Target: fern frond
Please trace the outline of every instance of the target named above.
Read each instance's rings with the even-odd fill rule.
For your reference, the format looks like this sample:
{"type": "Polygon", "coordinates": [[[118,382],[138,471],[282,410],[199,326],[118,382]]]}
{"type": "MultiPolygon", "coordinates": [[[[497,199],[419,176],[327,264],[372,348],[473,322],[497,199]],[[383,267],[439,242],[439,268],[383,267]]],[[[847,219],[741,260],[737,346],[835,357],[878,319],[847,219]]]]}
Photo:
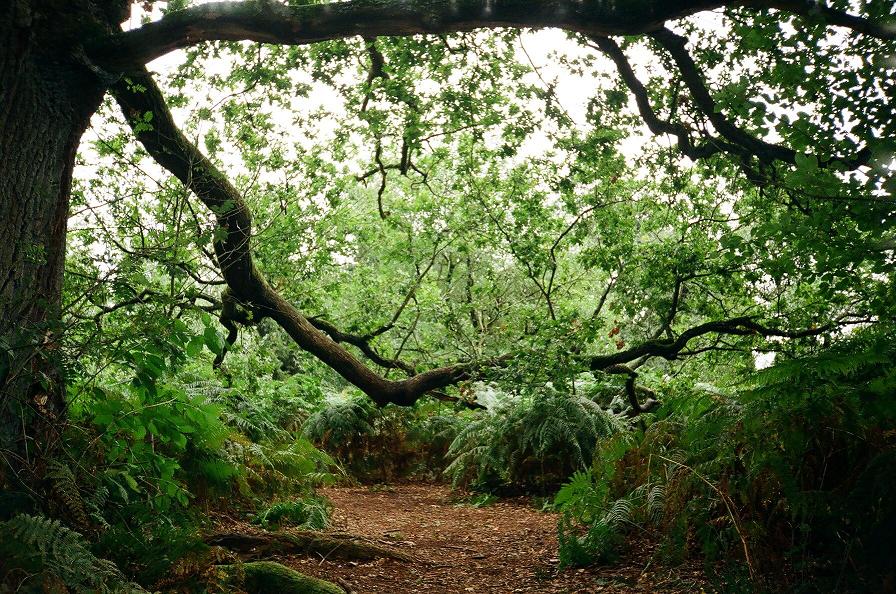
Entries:
{"type": "Polygon", "coordinates": [[[67,517],[72,525],[83,531],[89,529],[89,522],[85,504],[80,492],[75,476],[67,464],[53,459],[48,464],[46,476],[51,485],[53,494],[62,503],[67,517]]]}
{"type": "Polygon", "coordinates": [[[81,534],[66,527],[58,521],[44,517],[22,514],[0,524],[0,540],[6,549],[8,563],[37,561],[46,576],[57,579],[76,592],[98,592],[105,593],[146,592],[142,588],[128,581],[114,563],[96,557],[90,550],[88,543],[81,534]]]}

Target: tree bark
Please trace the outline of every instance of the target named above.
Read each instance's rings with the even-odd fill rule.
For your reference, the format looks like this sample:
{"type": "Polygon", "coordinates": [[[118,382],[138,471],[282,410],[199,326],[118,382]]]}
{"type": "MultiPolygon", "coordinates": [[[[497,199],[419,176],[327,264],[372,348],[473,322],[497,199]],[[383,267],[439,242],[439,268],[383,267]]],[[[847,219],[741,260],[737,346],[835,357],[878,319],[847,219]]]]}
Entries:
{"type": "MultiPolygon", "coordinates": [[[[78,143],[92,115],[102,100],[104,85],[78,58],[78,52],[66,27],[67,23],[49,4],[21,0],[0,6],[0,400],[0,485],[27,479],[21,472],[34,466],[55,443],[54,434],[64,413],[64,382],[59,354],[60,312],[68,212],[72,175],[78,143]]],[[[74,3],[68,6],[79,25],[94,16],[88,4],[74,3]]]]}
{"type": "Polygon", "coordinates": [[[212,40],[248,40],[276,44],[306,44],[360,35],[365,37],[452,33],[487,28],[535,28],[554,27],[589,35],[637,35],[657,30],[667,21],[679,19],[702,11],[741,6],[759,10],[774,8],[804,17],[821,18],[833,25],[882,39],[896,39],[896,30],[888,23],[880,23],[804,0],[566,0],[356,0],[303,4],[295,7],[261,0],[245,0],[241,2],[214,2],[171,13],[159,21],[89,44],[87,52],[108,69],[127,72],[173,50],[212,40]]]}
{"type": "Polygon", "coordinates": [[[240,554],[241,558],[245,560],[267,559],[279,555],[303,554],[312,556],[319,555],[327,558],[360,561],[369,561],[382,558],[408,562],[412,560],[412,556],[393,547],[382,546],[353,535],[300,530],[292,530],[281,532],[269,532],[245,534],[241,533],[216,533],[205,538],[206,543],[213,546],[220,546],[240,554]]]}

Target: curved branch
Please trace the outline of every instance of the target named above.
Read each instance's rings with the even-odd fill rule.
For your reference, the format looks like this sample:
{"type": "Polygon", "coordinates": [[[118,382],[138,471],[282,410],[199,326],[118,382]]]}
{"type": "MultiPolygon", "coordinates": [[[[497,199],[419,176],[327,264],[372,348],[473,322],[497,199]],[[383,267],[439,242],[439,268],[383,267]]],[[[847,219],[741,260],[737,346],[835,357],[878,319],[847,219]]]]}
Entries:
{"type": "Polygon", "coordinates": [[[281,326],[300,347],[316,357],[381,405],[389,403],[410,405],[428,392],[455,384],[471,376],[474,365],[454,365],[430,370],[399,381],[388,381],[366,366],[343,347],[315,326],[271,286],[254,264],[251,247],[253,221],[241,194],[211,162],[178,129],[159,89],[147,71],[143,70],[130,80],[119,81],[113,88],[113,93],[136,136],[152,157],[188,187],[216,216],[218,227],[215,234],[214,249],[222,274],[234,298],[262,316],[271,318],[281,326]],[[151,119],[144,118],[146,113],[153,113],[151,119]]]}
{"type": "Polygon", "coordinates": [[[643,413],[650,413],[662,404],[655,398],[656,394],[653,391],[635,384],[638,374],[632,367],[620,364],[612,366],[602,371],[609,374],[623,374],[627,375],[626,382],[626,393],[632,409],[629,415],[633,417],[643,413]],[[637,395],[639,390],[647,394],[648,397],[642,405],[637,395]]]}
{"type": "Polygon", "coordinates": [[[610,374],[624,374],[628,376],[626,380],[626,393],[632,409],[632,416],[652,411],[660,405],[653,391],[635,384],[638,374],[635,369],[650,357],[658,356],[670,360],[683,356],[695,355],[716,348],[714,347],[684,351],[691,340],[709,334],[715,334],[717,338],[723,335],[745,336],[756,335],[765,337],[800,338],[815,336],[831,331],[843,325],[872,322],[867,319],[851,319],[847,314],[827,325],[821,327],[798,330],[788,330],[769,327],[754,321],[749,317],[732,318],[728,320],[705,323],[691,328],[681,333],[677,338],[663,341],[654,338],[632,348],[609,355],[598,355],[590,358],[590,369],[594,372],[599,371],[610,374]],[[638,395],[639,391],[647,395],[647,400],[641,405],[638,395]],[[633,365],[628,365],[633,361],[637,362],[633,365]]]}
{"type": "MultiPolygon", "coordinates": [[[[695,104],[724,138],[739,149],[736,154],[755,157],[764,164],[770,164],[777,160],[792,165],[796,164],[797,152],[791,148],[767,142],[745,131],[724,115],[718,108],[695,61],[686,48],[688,39],[664,27],[652,32],[649,36],[668,52],[678,68],[695,104]]],[[[866,165],[871,157],[871,150],[867,146],[851,157],[835,157],[828,159],[819,159],[819,167],[825,168],[835,162],[843,163],[851,170],[866,165]]]]}
{"type": "Polygon", "coordinates": [[[666,340],[652,339],[625,350],[610,354],[593,356],[589,360],[589,366],[592,371],[604,371],[616,365],[623,365],[642,357],[659,357],[669,360],[678,358],[691,340],[710,334],[741,336],[756,335],[766,337],[775,337],[796,339],[820,335],[845,325],[871,322],[867,319],[857,320],[846,315],[827,325],[799,330],[789,330],[769,327],[759,323],[747,316],[718,321],[707,322],[685,330],[675,338],[666,340]]]}
{"type": "Polygon", "coordinates": [[[603,35],[627,35],[643,33],[661,26],[665,21],[732,4],[732,0],[641,0],[637,2],[562,0],[353,0],[290,7],[273,1],[251,0],[240,2],[214,2],[170,13],[160,20],[130,31],[97,40],[87,46],[87,55],[99,66],[111,72],[129,71],[174,50],[213,40],[248,40],[267,43],[299,45],[355,36],[371,37],[460,32],[486,28],[533,28],[556,27],[583,33],[603,35]]]}
{"type": "Polygon", "coordinates": [[[412,377],[417,373],[413,366],[405,362],[398,359],[388,359],[379,354],[370,344],[370,338],[344,332],[340,330],[332,324],[320,318],[309,318],[308,320],[313,326],[329,335],[331,339],[338,343],[343,343],[350,344],[363,352],[365,356],[379,366],[385,369],[400,369],[412,377]]]}
{"type": "MultiPolygon", "coordinates": [[[[134,296],[119,302],[109,305],[98,302],[91,295],[87,295],[88,302],[99,310],[92,318],[98,323],[103,316],[128,307],[157,301],[183,308],[199,309],[208,312],[218,311],[221,307],[221,302],[214,297],[198,291],[188,291],[173,295],[150,289],[143,289],[140,293],[135,292],[134,296]],[[197,305],[196,300],[205,300],[209,305],[197,305]]],[[[75,314],[79,319],[88,319],[92,317],[75,314]]]]}
{"type": "Polygon", "coordinates": [[[823,1],[811,0],[771,0],[763,4],[770,7],[811,19],[821,18],[826,24],[846,28],[858,33],[878,38],[884,40],[896,40],[896,17],[889,23],[878,23],[862,17],[853,15],[841,10],[824,5],[823,1]]]}
{"type": "Polygon", "coordinates": [[[709,139],[699,145],[695,144],[687,127],[680,123],[663,120],[658,117],[650,102],[648,91],[642,82],[638,79],[625,54],[616,42],[608,37],[590,36],[596,47],[610,58],[614,63],[621,78],[634,97],[641,117],[651,132],[658,135],[667,134],[676,137],[679,150],[682,154],[693,160],[703,159],[722,152],[737,154],[738,150],[736,146],[719,139],[709,139]]]}
{"type": "MultiPolygon", "coordinates": [[[[634,97],[642,120],[654,134],[667,134],[676,137],[679,151],[693,161],[720,153],[725,153],[738,157],[742,167],[750,178],[759,181],[760,175],[748,165],[749,159],[754,157],[764,164],[769,165],[777,160],[792,165],[796,163],[797,152],[787,147],[769,143],[750,134],[737,126],[720,112],[705,83],[703,76],[693,59],[685,48],[688,40],[665,28],[661,28],[649,34],[660,46],[668,52],[676,64],[697,108],[705,115],[720,134],[722,138],[707,137],[700,143],[695,143],[688,128],[681,123],[664,120],[658,117],[651,104],[647,89],[638,78],[619,45],[609,37],[589,36],[597,48],[613,61],[621,78],[634,97]]],[[[852,170],[867,164],[871,157],[870,149],[865,147],[851,157],[836,157],[819,161],[819,167],[827,167],[836,162],[844,164],[852,170]]]]}
{"type": "Polygon", "coordinates": [[[373,83],[376,78],[390,79],[389,75],[385,70],[385,59],[383,55],[376,46],[376,39],[372,37],[365,37],[364,39],[370,59],[370,66],[366,82],[366,92],[361,107],[361,113],[366,111],[373,92],[373,83]]]}
{"type": "Polygon", "coordinates": [[[539,28],[554,27],[591,35],[635,35],[655,30],[667,22],[702,11],[726,7],[775,8],[805,17],[819,15],[830,24],[882,39],[896,39],[896,29],[890,24],[878,23],[806,0],[642,0],[627,2],[604,0],[404,0],[354,0],[290,6],[267,0],[248,0],[240,2],[214,2],[169,13],[160,20],[127,32],[100,38],[86,45],[85,60],[94,67],[111,72],[122,72],[137,68],[171,51],[211,40],[250,41],[291,45],[306,44],[360,35],[366,37],[462,32],[485,28],[539,28]]]}

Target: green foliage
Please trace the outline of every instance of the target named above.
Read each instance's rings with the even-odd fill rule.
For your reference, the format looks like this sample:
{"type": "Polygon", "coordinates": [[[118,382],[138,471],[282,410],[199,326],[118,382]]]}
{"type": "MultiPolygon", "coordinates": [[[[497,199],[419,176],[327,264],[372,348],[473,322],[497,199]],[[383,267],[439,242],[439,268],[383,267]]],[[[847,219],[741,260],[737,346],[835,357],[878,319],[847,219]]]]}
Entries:
{"type": "MultiPolygon", "coordinates": [[[[34,352],[64,358],[71,415],[59,459],[47,466],[47,501],[1,503],[1,511],[42,508],[100,543],[102,554],[151,585],[194,546],[200,508],[229,505],[270,517],[300,518],[315,486],[347,473],[364,480],[442,476],[483,491],[522,490],[559,493],[561,560],[570,565],[614,559],[636,525],[662,540],[659,556],[671,562],[695,555],[734,561],[733,576],[790,564],[795,576],[867,565],[877,572],[892,558],[893,507],[893,339],[884,333],[896,311],[892,93],[880,82],[894,79],[890,42],[855,34],[847,44],[830,35],[820,18],[734,7],[675,22],[715,105],[701,108],[668,53],[647,37],[629,36],[622,51],[647,58],[634,66],[655,115],[705,149],[735,144],[733,152],[691,162],[676,150],[686,142],[631,143],[644,133],[628,88],[591,47],[551,42],[553,54],[519,60],[527,35],[505,32],[367,39],[351,38],[293,47],[223,41],[194,48],[159,81],[188,137],[195,137],[238,189],[254,219],[251,250],[259,274],[309,319],[327,321],[418,372],[466,361],[504,397],[486,411],[467,412],[437,401],[377,408],[332,370],[306,354],[269,319],[244,324],[219,369],[211,361],[225,352],[224,330],[214,318],[221,308],[220,263],[210,245],[225,233],[176,180],[158,176],[110,104],[94,119],[92,141],[79,157],[86,166],[72,196],[60,338],[34,352]],[[626,408],[619,375],[583,380],[590,357],[616,354],[643,343],[669,344],[693,327],[743,315],[779,332],[697,336],[678,357],[632,358],[640,388],[661,391],[663,408],[628,425],[614,415],[626,408]],[[793,159],[760,159],[753,149],[761,139],[782,143],[793,159]],[[830,158],[862,153],[871,159],[854,173],[830,158]],[[777,354],[776,366],[756,373],[755,353],[777,354]],[[572,79],[585,93],[560,93],[572,79]]],[[[46,344],[44,331],[0,338],[0,384],[21,373],[20,345],[46,344]]],[[[24,414],[0,397],[0,448],[17,443],[24,414]]],[[[892,16],[892,2],[832,3],[885,24],[892,16]]],[[[447,396],[480,396],[474,382],[447,389],[447,396]]],[[[365,360],[374,371],[395,380],[404,372],[365,360]]],[[[142,113],[137,129],[151,130],[160,120],[142,113]]],[[[52,256],[24,245],[35,263],[52,256]]]]}
{"type": "Polygon", "coordinates": [[[447,452],[452,461],[445,471],[452,479],[454,485],[470,485],[476,489],[490,491],[510,486],[542,490],[558,485],[576,470],[587,468],[599,439],[608,437],[622,428],[620,421],[591,400],[581,395],[564,394],[550,387],[545,387],[535,392],[508,399],[494,410],[473,420],[460,431],[447,452]]]}
{"type": "Polygon", "coordinates": [[[603,442],[595,453],[593,468],[585,471],[577,471],[557,493],[554,500],[554,507],[562,513],[558,525],[559,557],[563,565],[582,565],[594,562],[609,562],[615,560],[628,528],[639,523],[657,523],[664,517],[665,489],[664,484],[646,482],[623,497],[615,499],[611,497],[617,467],[627,452],[635,446],[636,441],[631,434],[618,434],[612,438],[603,442]]]}
{"type": "Polygon", "coordinates": [[[48,463],[45,478],[51,485],[51,489],[57,503],[61,508],[57,515],[66,518],[69,523],[81,530],[89,529],[89,522],[87,512],[87,505],[82,496],[76,477],[69,466],[59,460],[53,460],[48,463]]]}
{"type": "MultiPolygon", "coordinates": [[[[294,432],[298,419],[287,415],[309,410],[314,403],[316,382],[294,377],[268,385],[239,381],[228,388],[185,358],[191,333],[184,330],[181,338],[125,356],[120,364],[84,385],[73,384],[72,424],[66,430],[61,460],[50,462],[45,476],[54,496],[49,502],[52,513],[91,536],[98,556],[113,560],[131,578],[147,586],[164,583],[193,583],[198,587],[215,577],[210,565],[189,561],[206,555],[207,549],[198,534],[205,520],[197,503],[231,509],[231,514],[253,509],[274,497],[300,497],[307,502],[303,522],[320,527],[326,523],[326,506],[312,495],[314,486],[335,480],[336,461],[294,432]]],[[[299,508],[271,513],[264,523],[298,522],[299,508]]]]}
{"type": "Polygon", "coordinates": [[[85,421],[90,422],[93,448],[86,442],[87,454],[96,456],[95,463],[102,468],[101,483],[118,503],[125,505],[138,502],[152,509],[165,511],[175,505],[186,506],[190,498],[188,484],[226,486],[227,480],[239,473],[239,469],[227,465],[221,450],[228,433],[220,418],[220,408],[198,397],[189,396],[174,386],[154,387],[152,395],[135,389],[122,392],[94,388],[90,398],[82,397],[80,410],[90,415],[85,421]]]}
{"type": "Polygon", "coordinates": [[[129,593],[146,591],[135,584],[129,582],[114,563],[97,557],[91,552],[90,545],[82,535],[63,526],[59,521],[40,516],[21,515],[0,524],[0,554],[4,558],[3,568],[0,572],[0,587],[19,592],[42,592],[65,588],[75,592],[129,593]]]}
{"type": "Polygon", "coordinates": [[[340,397],[325,400],[306,420],[302,430],[306,437],[338,459],[358,479],[383,481],[413,475],[427,478],[438,475],[446,464],[448,448],[465,422],[464,416],[452,413],[452,409],[438,402],[422,401],[412,407],[387,406],[379,409],[366,397],[340,397]]]}
{"type": "Polygon", "coordinates": [[[325,448],[333,449],[342,458],[351,463],[353,455],[363,454],[361,442],[375,432],[374,423],[378,412],[374,403],[366,397],[352,398],[328,401],[318,410],[309,416],[302,427],[303,435],[325,448]]]}
{"type": "Polygon", "coordinates": [[[896,381],[896,352],[891,333],[858,330],[847,342],[815,354],[781,362],[750,377],[753,385],[727,397],[716,390],[671,392],[665,407],[649,420],[643,433],[605,442],[595,455],[593,471],[576,473],[558,493],[554,504],[562,513],[559,529],[561,561],[571,565],[610,560],[618,555],[632,526],[655,531],[665,540],[658,554],[667,561],[680,560],[698,551],[707,560],[739,565],[759,581],[761,570],[780,570],[786,563],[797,569],[794,581],[846,579],[824,560],[850,555],[863,570],[851,576],[866,588],[885,578],[892,550],[887,534],[896,524],[896,506],[891,496],[896,488],[892,474],[883,470],[896,457],[896,381]]]}
{"type": "Polygon", "coordinates": [[[242,476],[238,478],[237,483],[244,495],[251,497],[255,495],[269,496],[283,493],[304,492],[317,485],[335,482],[339,474],[332,472],[337,469],[337,464],[328,454],[318,449],[306,439],[297,436],[290,442],[267,442],[255,443],[243,438],[236,437],[225,443],[223,455],[229,462],[242,468],[242,476]]]}
{"type": "Polygon", "coordinates": [[[191,514],[184,511],[176,512],[170,511],[162,515],[138,522],[128,522],[116,521],[105,528],[96,539],[95,549],[98,555],[113,561],[136,581],[154,590],[156,584],[168,576],[181,560],[193,556],[204,554],[208,548],[202,541],[199,532],[200,522],[191,514]]]}
{"type": "Polygon", "coordinates": [[[464,504],[477,508],[487,507],[499,501],[500,498],[490,493],[476,493],[463,500],[464,504]]]}
{"type": "Polygon", "coordinates": [[[323,530],[329,526],[330,511],[331,507],[329,503],[325,498],[317,496],[308,496],[287,501],[283,501],[275,503],[258,512],[252,521],[266,529],[272,528],[277,529],[283,526],[296,526],[302,528],[316,530],[323,530]]]}

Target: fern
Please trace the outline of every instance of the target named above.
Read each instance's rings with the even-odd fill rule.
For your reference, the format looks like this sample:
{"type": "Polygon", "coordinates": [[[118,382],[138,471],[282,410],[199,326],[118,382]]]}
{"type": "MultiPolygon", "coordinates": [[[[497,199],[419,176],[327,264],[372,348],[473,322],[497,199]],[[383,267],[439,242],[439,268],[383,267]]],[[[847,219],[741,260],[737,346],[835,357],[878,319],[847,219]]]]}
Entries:
{"type": "Polygon", "coordinates": [[[666,501],[666,491],[664,483],[649,481],[639,485],[622,496],[612,499],[612,487],[620,468],[624,468],[625,456],[637,446],[631,434],[619,433],[600,443],[595,454],[592,470],[575,472],[571,478],[558,492],[554,499],[554,507],[562,514],[558,524],[559,544],[559,556],[562,564],[566,566],[611,561],[618,556],[618,550],[630,526],[647,523],[659,525],[665,517],[666,501]]]}
{"type": "Polygon", "coordinates": [[[88,514],[75,477],[68,465],[57,460],[52,460],[48,465],[45,477],[50,482],[53,493],[64,509],[65,517],[70,520],[70,524],[83,531],[89,528],[88,514]]]}
{"type": "Polygon", "coordinates": [[[128,581],[118,568],[112,562],[97,558],[91,551],[88,544],[81,534],[63,526],[59,521],[40,516],[33,516],[22,514],[0,525],[0,548],[6,557],[7,566],[12,569],[16,566],[41,573],[45,579],[58,581],[77,592],[146,592],[142,588],[128,581]]]}
{"type": "Polygon", "coordinates": [[[590,464],[598,441],[618,432],[623,426],[621,421],[586,397],[562,393],[545,386],[534,394],[515,398],[469,424],[459,432],[448,451],[448,456],[452,461],[445,472],[451,476],[454,485],[471,484],[476,487],[488,489],[510,484],[543,490],[564,480],[577,470],[585,469],[590,464]]]}
{"type": "Polygon", "coordinates": [[[291,525],[314,530],[323,530],[329,526],[331,506],[325,498],[317,496],[309,496],[292,500],[275,503],[257,513],[253,519],[253,523],[258,524],[267,529],[271,527],[278,528],[283,525],[291,525]]]}
{"type": "MultiPolygon", "coordinates": [[[[819,559],[844,558],[861,559],[860,581],[892,565],[892,549],[881,548],[896,522],[893,473],[884,469],[896,459],[896,339],[874,329],[860,332],[818,354],[803,355],[747,376],[748,386],[737,391],[690,385],[666,399],[662,411],[646,419],[644,433],[619,434],[598,444],[591,472],[577,472],[555,497],[555,507],[562,512],[558,528],[561,561],[569,566],[613,559],[632,524],[657,530],[666,538],[658,550],[665,559],[683,561],[698,545],[704,558],[737,566],[755,576],[756,565],[785,555],[805,567],[813,567],[819,559]]],[[[838,574],[826,586],[842,585],[844,574],[838,574]]]]}
{"type": "Polygon", "coordinates": [[[90,519],[103,529],[107,529],[110,525],[104,516],[104,511],[109,500],[110,492],[108,488],[103,485],[99,485],[86,497],[83,500],[90,519]]]}
{"type": "Polygon", "coordinates": [[[361,437],[374,433],[374,424],[378,411],[369,399],[354,398],[343,400],[331,400],[307,419],[302,428],[304,436],[323,447],[333,446],[340,456],[345,458],[351,453],[359,448],[353,447],[361,437]]]}
{"type": "Polygon", "coordinates": [[[228,463],[241,469],[241,474],[237,478],[240,488],[246,496],[257,492],[266,495],[307,490],[317,485],[334,483],[340,471],[337,463],[326,453],[318,449],[305,438],[296,438],[288,443],[252,443],[238,436],[234,436],[224,444],[222,455],[228,463]]]}

